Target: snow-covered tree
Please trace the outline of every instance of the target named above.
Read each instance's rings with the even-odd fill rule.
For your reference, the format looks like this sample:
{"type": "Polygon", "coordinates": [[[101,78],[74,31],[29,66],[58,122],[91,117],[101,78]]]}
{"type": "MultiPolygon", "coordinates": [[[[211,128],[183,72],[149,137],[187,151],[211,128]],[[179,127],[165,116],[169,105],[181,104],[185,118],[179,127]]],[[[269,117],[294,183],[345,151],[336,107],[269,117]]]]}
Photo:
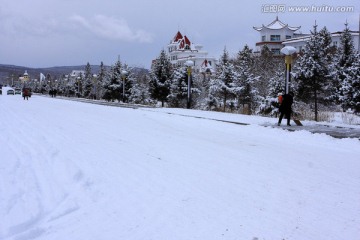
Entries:
{"type": "MultiPolygon", "coordinates": [[[[187,68],[185,67],[180,67],[174,70],[170,88],[170,93],[168,97],[168,101],[170,106],[173,107],[180,107],[184,108],[187,107],[188,89],[188,75],[187,68]]],[[[195,75],[191,74],[191,90],[191,99],[190,103],[192,107],[195,105],[194,99],[196,99],[195,95],[199,95],[200,91],[197,87],[198,86],[194,86],[194,81],[192,80],[194,76],[195,75]]]]}
{"type": "Polygon", "coordinates": [[[210,86],[208,100],[209,106],[222,103],[223,110],[225,113],[227,105],[232,109],[235,105],[236,94],[240,91],[239,90],[235,83],[238,77],[238,75],[234,66],[231,62],[228,53],[225,48],[224,51],[217,66],[217,70],[215,78],[210,81],[210,86]]]}
{"type": "Polygon", "coordinates": [[[348,92],[352,83],[352,78],[356,78],[356,74],[354,71],[353,66],[357,64],[356,62],[359,60],[356,54],[351,34],[346,22],[345,28],[340,37],[340,43],[334,62],[333,67],[334,71],[331,74],[333,78],[332,87],[332,92],[331,99],[341,104],[344,110],[349,107],[349,102],[351,102],[351,94],[348,92]],[[347,93],[343,92],[346,91],[347,93]]]}
{"type": "Polygon", "coordinates": [[[257,77],[259,77],[259,78],[255,85],[258,90],[258,94],[264,98],[268,95],[268,85],[270,78],[274,76],[276,71],[279,67],[284,65],[284,61],[283,58],[278,58],[274,57],[274,53],[269,49],[267,45],[264,45],[261,49],[260,55],[255,57],[252,69],[252,73],[257,77]]]}
{"type": "Polygon", "coordinates": [[[298,95],[299,99],[307,103],[314,100],[315,121],[318,121],[318,103],[320,98],[325,96],[320,96],[325,90],[328,83],[328,76],[329,72],[327,59],[326,54],[330,46],[323,35],[322,37],[317,30],[317,25],[314,25],[314,29],[311,33],[310,40],[306,43],[305,48],[295,65],[294,71],[294,76],[296,81],[298,85],[298,95]]]}
{"type": "Polygon", "coordinates": [[[103,86],[104,90],[103,94],[103,98],[108,101],[112,101],[116,100],[120,101],[121,99],[121,95],[120,94],[122,89],[121,88],[121,75],[122,65],[119,59],[114,66],[112,66],[110,70],[109,77],[104,81],[103,86]]]}
{"type": "Polygon", "coordinates": [[[126,65],[124,65],[121,71],[121,84],[120,98],[123,99],[124,102],[128,102],[131,94],[131,90],[133,85],[133,82],[135,82],[135,77],[134,73],[131,68],[126,65]],[[123,76],[123,71],[127,73],[124,75],[123,76]]]}
{"type": "Polygon", "coordinates": [[[104,65],[102,61],[100,64],[100,68],[96,78],[95,87],[95,99],[99,99],[102,95],[103,89],[103,85],[106,78],[106,70],[104,65]]]}
{"type": "Polygon", "coordinates": [[[246,105],[248,108],[247,113],[250,114],[254,111],[258,104],[257,101],[259,97],[258,92],[256,86],[257,81],[260,77],[255,77],[252,71],[254,61],[251,48],[250,50],[247,45],[243,49],[243,50],[239,52],[237,58],[235,62],[236,63],[235,68],[237,73],[237,77],[234,83],[236,89],[236,93],[239,107],[241,106],[244,108],[246,105]]]}
{"type": "Polygon", "coordinates": [[[149,89],[151,96],[154,100],[161,101],[163,107],[165,102],[167,102],[167,98],[170,92],[171,79],[172,75],[172,69],[171,64],[165,50],[162,50],[159,56],[155,61],[152,67],[150,75],[151,81],[150,79],[149,89]]]}
{"type": "Polygon", "coordinates": [[[137,73],[135,77],[135,80],[131,89],[130,90],[131,95],[130,93],[129,101],[136,104],[150,104],[151,102],[149,90],[149,86],[150,78],[148,74],[144,73],[137,73]]]}
{"type": "Polygon", "coordinates": [[[344,109],[351,108],[354,112],[359,113],[360,113],[360,58],[359,54],[355,55],[354,56],[354,60],[350,66],[346,68],[346,75],[342,83],[341,91],[343,94],[342,100],[342,104],[344,109]]]}
{"type": "Polygon", "coordinates": [[[186,67],[179,67],[173,71],[173,76],[171,82],[170,90],[170,94],[168,96],[168,102],[170,107],[181,107],[185,108],[187,105],[188,80],[188,76],[186,67]]]}
{"type": "Polygon", "coordinates": [[[278,95],[280,94],[284,94],[285,77],[285,73],[283,68],[278,68],[278,70],[276,71],[274,76],[269,79],[268,88],[268,94],[264,100],[262,102],[260,108],[260,113],[263,114],[267,115],[276,116],[278,112],[279,103],[278,102],[278,95]]]}
{"type": "Polygon", "coordinates": [[[85,67],[84,81],[83,96],[85,98],[89,98],[93,90],[93,75],[92,75],[90,63],[88,62],[85,67]]]}

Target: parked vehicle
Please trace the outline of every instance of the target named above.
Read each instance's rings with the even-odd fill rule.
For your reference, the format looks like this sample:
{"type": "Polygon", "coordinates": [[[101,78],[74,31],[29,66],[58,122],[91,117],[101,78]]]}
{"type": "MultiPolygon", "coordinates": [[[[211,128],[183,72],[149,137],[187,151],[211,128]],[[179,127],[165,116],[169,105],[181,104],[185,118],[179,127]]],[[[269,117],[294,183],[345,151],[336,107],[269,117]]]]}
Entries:
{"type": "Polygon", "coordinates": [[[8,89],[10,90],[7,90],[7,95],[14,95],[15,93],[16,92],[12,89],[8,89]]]}
{"type": "Polygon", "coordinates": [[[19,88],[15,88],[15,95],[21,95],[21,89],[19,88]]]}

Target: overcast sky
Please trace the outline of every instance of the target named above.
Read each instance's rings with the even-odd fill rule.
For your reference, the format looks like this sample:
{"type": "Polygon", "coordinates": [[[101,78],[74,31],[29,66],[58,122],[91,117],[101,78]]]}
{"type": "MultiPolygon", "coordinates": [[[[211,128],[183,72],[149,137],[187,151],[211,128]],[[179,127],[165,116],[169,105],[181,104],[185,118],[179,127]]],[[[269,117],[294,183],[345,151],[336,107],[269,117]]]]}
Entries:
{"type": "Polygon", "coordinates": [[[250,1],[231,0],[118,0],[0,0],[0,64],[8,64],[32,67],[44,67],[78,65],[83,65],[88,62],[98,65],[102,61],[107,65],[113,65],[120,54],[121,61],[133,66],[137,66],[149,68],[152,60],[158,56],[161,50],[167,46],[178,30],[187,36],[194,43],[202,44],[211,56],[219,57],[225,46],[231,54],[236,54],[246,43],[253,49],[260,36],[252,27],[271,23],[278,15],[280,20],[292,26],[301,26],[300,32],[309,33],[316,20],[319,27],[326,26],[332,32],[342,30],[347,20],[352,30],[359,30],[359,13],[360,5],[359,0],[324,1],[274,1],[286,7],[278,13],[271,13],[268,6],[274,2],[254,0],[250,1]],[[327,11],[306,13],[302,12],[296,13],[288,11],[290,6],[327,6],[331,7],[352,6],[355,10],[347,12],[331,12],[327,11]]]}

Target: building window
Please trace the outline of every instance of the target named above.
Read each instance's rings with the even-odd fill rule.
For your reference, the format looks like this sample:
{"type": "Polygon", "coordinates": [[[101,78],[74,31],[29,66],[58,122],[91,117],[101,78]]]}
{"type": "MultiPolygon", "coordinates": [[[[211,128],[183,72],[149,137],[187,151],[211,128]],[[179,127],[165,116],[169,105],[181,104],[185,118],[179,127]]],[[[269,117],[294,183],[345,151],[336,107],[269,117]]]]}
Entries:
{"type": "Polygon", "coordinates": [[[333,46],[337,46],[338,45],[336,40],[335,42],[334,40],[333,45],[333,46]]]}
{"type": "Polygon", "coordinates": [[[266,41],[266,36],[264,36],[266,35],[262,36],[262,40],[263,42],[266,41]]]}
{"type": "Polygon", "coordinates": [[[286,39],[291,39],[292,37],[290,35],[286,35],[286,39]]]}
{"type": "Polygon", "coordinates": [[[271,35],[270,37],[270,41],[280,41],[280,35],[271,35]]]}

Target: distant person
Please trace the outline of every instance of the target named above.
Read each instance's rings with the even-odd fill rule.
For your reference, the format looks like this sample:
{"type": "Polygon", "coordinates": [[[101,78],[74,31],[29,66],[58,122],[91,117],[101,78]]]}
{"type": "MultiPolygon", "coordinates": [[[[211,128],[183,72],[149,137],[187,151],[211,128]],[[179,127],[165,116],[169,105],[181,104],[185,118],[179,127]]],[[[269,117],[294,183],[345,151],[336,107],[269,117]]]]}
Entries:
{"type": "Polygon", "coordinates": [[[24,101],[26,99],[27,101],[30,95],[30,92],[28,88],[24,88],[23,91],[23,95],[24,101]]]}
{"type": "Polygon", "coordinates": [[[284,114],[287,120],[287,126],[291,126],[290,124],[290,120],[292,111],[293,97],[294,96],[293,92],[288,93],[290,94],[286,94],[282,95],[282,101],[279,108],[280,114],[278,125],[279,127],[281,124],[281,122],[284,116],[284,114]]]}

